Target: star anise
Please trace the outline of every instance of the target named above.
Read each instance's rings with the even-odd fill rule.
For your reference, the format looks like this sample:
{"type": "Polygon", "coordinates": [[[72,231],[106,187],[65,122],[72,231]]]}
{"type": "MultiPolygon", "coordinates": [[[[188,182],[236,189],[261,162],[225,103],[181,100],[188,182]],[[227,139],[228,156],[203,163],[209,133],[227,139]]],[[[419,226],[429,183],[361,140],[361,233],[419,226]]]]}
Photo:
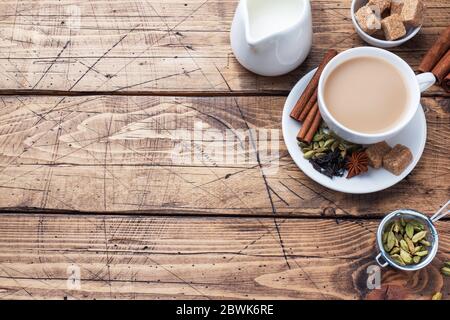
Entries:
{"type": "Polygon", "coordinates": [[[360,151],[358,152],[353,152],[351,156],[349,157],[347,162],[346,167],[348,171],[347,179],[349,179],[356,176],[368,171],[368,164],[369,160],[367,155],[364,151],[360,151]]]}

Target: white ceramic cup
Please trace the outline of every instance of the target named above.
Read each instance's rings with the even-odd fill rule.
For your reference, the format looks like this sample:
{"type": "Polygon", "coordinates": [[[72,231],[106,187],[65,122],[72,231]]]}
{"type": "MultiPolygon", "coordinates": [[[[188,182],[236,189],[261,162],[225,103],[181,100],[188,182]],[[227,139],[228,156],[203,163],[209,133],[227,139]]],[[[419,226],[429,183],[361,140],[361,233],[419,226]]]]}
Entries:
{"type": "Polygon", "coordinates": [[[345,140],[360,144],[372,144],[386,140],[396,135],[411,121],[419,106],[421,93],[433,85],[436,81],[433,73],[423,73],[416,76],[411,68],[406,62],[396,55],[383,49],[371,47],[359,47],[347,50],[334,57],[325,67],[319,80],[318,89],[318,101],[319,109],[324,120],[330,129],[345,140]],[[393,127],[384,132],[376,133],[364,133],[356,131],[346,127],[335,119],[328,110],[324,98],[324,94],[326,81],[331,72],[338,66],[344,62],[359,57],[374,57],[382,59],[394,66],[400,73],[404,80],[409,96],[407,108],[399,122],[393,127]]]}

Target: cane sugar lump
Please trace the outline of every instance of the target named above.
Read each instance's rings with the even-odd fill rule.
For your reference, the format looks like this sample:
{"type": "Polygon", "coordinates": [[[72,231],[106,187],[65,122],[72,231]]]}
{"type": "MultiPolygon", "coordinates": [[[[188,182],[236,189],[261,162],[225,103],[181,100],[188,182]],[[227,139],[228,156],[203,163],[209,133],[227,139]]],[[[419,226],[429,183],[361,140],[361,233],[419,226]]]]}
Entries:
{"type": "Polygon", "coordinates": [[[368,34],[372,34],[379,30],[381,26],[381,24],[379,16],[375,14],[375,13],[370,6],[367,5],[362,7],[356,12],[355,17],[357,21],[358,24],[363,31],[368,34]]]}
{"type": "Polygon", "coordinates": [[[405,25],[412,27],[417,27],[423,24],[423,17],[425,9],[423,2],[420,0],[405,0],[402,2],[404,2],[401,13],[401,17],[405,25]]]}
{"type": "Polygon", "coordinates": [[[383,162],[383,158],[386,154],[390,152],[392,148],[384,141],[369,146],[366,150],[366,153],[369,159],[369,165],[377,169],[382,167],[383,162]]]}
{"type": "Polygon", "coordinates": [[[385,10],[389,9],[391,5],[391,0],[369,0],[368,5],[370,6],[374,6],[372,5],[378,6],[379,10],[380,10],[380,14],[384,12],[385,12],[385,10]]]}
{"type": "Polygon", "coordinates": [[[397,176],[401,174],[408,166],[412,162],[413,158],[412,154],[409,148],[403,145],[397,144],[394,148],[384,156],[383,161],[383,167],[390,172],[397,176]]]}
{"type": "Polygon", "coordinates": [[[392,0],[391,3],[390,10],[390,14],[396,14],[401,15],[403,6],[404,4],[404,0],[392,0]]]}
{"type": "Polygon", "coordinates": [[[386,18],[381,21],[381,25],[385,35],[386,39],[386,40],[391,41],[396,40],[406,35],[406,30],[404,25],[400,16],[396,14],[395,14],[386,18]]]}

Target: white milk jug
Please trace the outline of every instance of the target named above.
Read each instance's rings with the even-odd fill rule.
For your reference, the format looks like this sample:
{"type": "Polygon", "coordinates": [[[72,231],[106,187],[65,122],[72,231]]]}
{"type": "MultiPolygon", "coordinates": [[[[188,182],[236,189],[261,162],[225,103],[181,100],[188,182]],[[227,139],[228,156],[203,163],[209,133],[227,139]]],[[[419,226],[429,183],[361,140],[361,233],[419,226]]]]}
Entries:
{"type": "Polygon", "coordinates": [[[290,72],[299,66],[306,58],[311,48],[312,42],[312,22],[310,0],[240,0],[233,21],[231,32],[231,43],[232,49],[238,61],[246,68],[255,73],[266,76],[277,76],[290,72]]]}

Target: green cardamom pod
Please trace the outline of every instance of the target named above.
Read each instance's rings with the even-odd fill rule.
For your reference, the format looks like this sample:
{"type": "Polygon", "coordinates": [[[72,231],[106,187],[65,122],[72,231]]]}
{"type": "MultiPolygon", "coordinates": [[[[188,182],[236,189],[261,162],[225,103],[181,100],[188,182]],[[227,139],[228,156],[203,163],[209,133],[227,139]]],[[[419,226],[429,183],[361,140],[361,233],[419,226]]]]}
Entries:
{"type": "Polygon", "coordinates": [[[314,156],[315,152],[313,149],[312,151],[310,151],[304,154],[304,158],[306,159],[310,159],[314,156]]]}
{"type": "Polygon", "coordinates": [[[412,261],[412,256],[406,251],[402,249],[400,251],[400,256],[402,259],[406,264],[410,264],[412,261]]]}
{"type": "Polygon", "coordinates": [[[432,300],[442,300],[442,293],[440,292],[435,293],[432,297],[432,300]]]}
{"type": "Polygon", "coordinates": [[[421,231],[417,233],[412,237],[412,241],[415,243],[416,243],[421,240],[425,238],[427,234],[427,231],[421,231]]]}
{"type": "Polygon", "coordinates": [[[323,134],[318,133],[313,137],[313,141],[316,142],[318,142],[322,140],[323,138],[323,134]]]}
{"type": "Polygon", "coordinates": [[[448,267],[444,267],[442,268],[441,269],[441,273],[446,276],[450,276],[450,268],[448,267]]]}
{"type": "Polygon", "coordinates": [[[382,235],[382,242],[384,243],[388,242],[387,241],[388,232],[384,232],[382,235]]]}
{"type": "Polygon", "coordinates": [[[388,253],[391,255],[397,254],[400,253],[400,249],[399,247],[395,247],[388,253]]]}
{"type": "Polygon", "coordinates": [[[400,255],[396,254],[394,255],[392,255],[391,258],[393,260],[398,264],[402,266],[405,266],[406,265],[404,261],[402,259],[400,255]]]}
{"type": "Polygon", "coordinates": [[[318,158],[322,157],[326,155],[326,153],[320,152],[316,153],[314,156],[314,158],[318,158]]]}
{"type": "Polygon", "coordinates": [[[313,151],[318,152],[323,152],[327,150],[321,147],[318,148],[313,151]]]}
{"type": "Polygon", "coordinates": [[[310,146],[310,145],[304,142],[298,142],[298,144],[301,148],[305,148],[310,146]]]}
{"type": "Polygon", "coordinates": [[[416,251],[415,255],[421,257],[428,255],[428,251],[426,250],[423,251],[417,252],[416,251]]]}
{"type": "Polygon", "coordinates": [[[411,223],[407,223],[405,227],[406,235],[411,239],[413,238],[414,234],[414,227],[411,223]]]}
{"type": "Polygon", "coordinates": [[[324,147],[329,147],[336,141],[332,138],[327,140],[326,140],[324,144],[324,147]]]}
{"type": "Polygon", "coordinates": [[[431,244],[429,241],[425,240],[421,240],[420,243],[423,245],[428,247],[432,245],[431,244]]]}
{"type": "Polygon", "coordinates": [[[340,143],[339,141],[336,141],[332,144],[331,149],[333,152],[338,148],[340,143]]]}
{"type": "Polygon", "coordinates": [[[404,227],[406,226],[406,220],[405,222],[404,217],[401,217],[400,220],[401,225],[404,227]]]}
{"type": "Polygon", "coordinates": [[[425,230],[425,226],[419,222],[414,220],[413,221],[409,222],[413,225],[415,230],[417,231],[421,231],[425,230]]]}
{"type": "Polygon", "coordinates": [[[400,231],[400,225],[398,221],[395,221],[394,223],[393,230],[395,233],[399,233],[400,231]]]}
{"type": "Polygon", "coordinates": [[[410,250],[408,250],[412,255],[415,251],[415,247],[413,242],[407,237],[405,240],[407,244],[408,249],[410,250]]]}
{"type": "Polygon", "coordinates": [[[405,240],[401,239],[400,242],[400,246],[404,251],[408,252],[409,250],[408,246],[405,240]]]}
{"type": "Polygon", "coordinates": [[[388,252],[395,246],[396,242],[397,239],[396,239],[394,234],[391,230],[388,234],[386,246],[388,252]]]}
{"type": "Polygon", "coordinates": [[[420,262],[421,258],[420,256],[414,256],[413,258],[413,262],[416,264],[418,264],[420,262]]]}

